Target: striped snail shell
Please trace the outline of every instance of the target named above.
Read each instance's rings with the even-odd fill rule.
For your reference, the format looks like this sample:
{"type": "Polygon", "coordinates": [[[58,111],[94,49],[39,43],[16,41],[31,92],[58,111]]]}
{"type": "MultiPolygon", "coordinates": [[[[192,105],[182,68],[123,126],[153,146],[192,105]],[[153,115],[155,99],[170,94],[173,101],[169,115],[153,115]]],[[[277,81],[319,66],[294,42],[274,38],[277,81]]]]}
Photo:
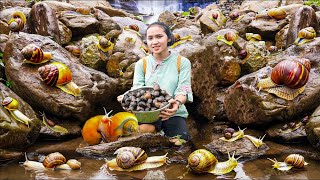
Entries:
{"type": "Polygon", "coordinates": [[[272,9],[268,10],[267,15],[271,17],[272,18],[279,20],[283,19],[285,18],[287,14],[285,10],[282,8],[270,8],[272,9]]]}
{"type": "Polygon", "coordinates": [[[304,158],[302,155],[298,154],[291,154],[287,156],[284,162],[297,168],[302,168],[305,164],[306,166],[306,161],[305,163],[304,158]]]}
{"type": "Polygon", "coordinates": [[[214,169],[215,165],[219,162],[218,161],[214,155],[209,151],[204,149],[198,149],[191,153],[188,158],[188,167],[196,173],[201,173],[208,172],[214,169]]]}
{"type": "Polygon", "coordinates": [[[233,20],[237,19],[239,16],[239,12],[237,11],[233,11],[235,12],[231,12],[229,15],[229,17],[233,20]]]}
{"type": "Polygon", "coordinates": [[[308,28],[301,29],[298,34],[298,38],[301,38],[312,39],[316,37],[316,33],[314,28],[312,27],[306,27],[308,28]]]}
{"type": "Polygon", "coordinates": [[[280,85],[285,85],[290,88],[295,89],[297,89],[303,87],[307,82],[309,77],[309,73],[311,65],[309,60],[304,58],[299,59],[291,60],[286,60],[282,61],[275,66],[272,71],[271,75],[271,79],[275,84],[280,85]]]}
{"type": "Polygon", "coordinates": [[[53,63],[39,67],[38,70],[39,73],[45,84],[50,85],[50,86],[61,85],[68,83],[72,81],[72,73],[70,69],[64,64],[59,62],[53,62],[53,63]]]}
{"type": "Polygon", "coordinates": [[[7,109],[10,110],[14,110],[18,109],[19,104],[17,100],[11,97],[6,97],[2,102],[1,104],[7,109]]]}
{"type": "Polygon", "coordinates": [[[74,159],[70,159],[65,163],[67,164],[71,167],[70,168],[74,170],[82,168],[81,167],[81,162],[77,161],[79,160],[74,159]]]}
{"type": "Polygon", "coordinates": [[[181,39],[181,38],[179,34],[175,33],[173,35],[176,43],[177,42],[181,39]]]}
{"type": "Polygon", "coordinates": [[[12,19],[9,20],[8,23],[9,26],[11,31],[16,32],[22,31],[24,28],[26,23],[26,19],[25,15],[21,12],[19,11],[17,11],[12,14],[12,19]]]}
{"type": "Polygon", "coordinates": [[[131,24],[133,25],[129,25],[129,28],[138,32],[139,32],[139,26],[135,24],[131,24]]]}
{"type": "Polygon", "coordinates": [[[117,153],[116,161],[119,167],[126,169],[131,167],[135,165],[143,163],[148,157],[146,153],[143,149],[136,147],[122,147],[115,152],[116,155],[117,153]]]}
{"type": "Polygon", "coordinates": [[[237,40],[238,36],[235,32],[231,31],[228,31],[224,36],[224,38],[228,41],[232,41],[233,42],[237,40]]]}
{"type": "Polygon", "coordinates": [[[46,62],[52,58],[52,54],[49,52],[43,52],[42,49],[34,44],[29,44],[21,50],[21,52],[23,55],[25,59],[24,62],[35,64],[45,63],[46,62]]]}
{"type": "Polygon", "coordinates": [[[66,163],[66,159],[61,153],[57,152],[53,153],[52,153],[46,156],[43,162],[42,162],[45,167],[48,168],[53,168],[58,165],[60,165],[66,163]]]}

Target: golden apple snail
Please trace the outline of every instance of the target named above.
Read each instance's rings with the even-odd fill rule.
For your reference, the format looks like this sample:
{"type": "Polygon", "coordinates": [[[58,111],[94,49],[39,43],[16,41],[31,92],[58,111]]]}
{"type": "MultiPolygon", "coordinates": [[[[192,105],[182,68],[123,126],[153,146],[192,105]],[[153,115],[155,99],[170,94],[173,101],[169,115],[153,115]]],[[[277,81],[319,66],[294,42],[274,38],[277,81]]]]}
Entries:
{"type": "Polygon", "coordinates": [[[272,18],[279,20],[286,18],[287,14],[285,10],[283,8],[277,7],[279,8],[272,8],[268,10],[267,15],[272,18]]]}
{"type": "Polygon", "coordinates": [[[112,30],[106,34],[105,38],[109,40],[113,43],[115,43],[117,39],[122,32],[122,31],[114,29],[115,30],[112,30]]]}
{"type": "Polygon", "coordinates": [[[308,28],[301,29],[298,34],[298,36],[294,43],[296,45],[301,45],[307,42],[309,42],[315,39],[316,35],[316,31],[315,30],[313,27],[306,27],[308,28]]]}
{"type": "Polygon", "coordinates": [[[117,157],[111,160],[106,162],[104,166],[105,168],[109,168],[110,170],[125,171],[134,171],[148,169],[155,168],[159,167],[163,165],[167,162],[167,154],[166,154],[162,156],[156,156],[148,157],[146,153],[141,148],[135,147],[122,147],[115,152],[116,155],[117,153],[117,157]]]}
{"type": "Polygon", "coordinates": [[[78,7],[77,9],[76,7],[76,12],[77,12],[84,15],[90,15],[91,11],[92,10],[88,7],[78,7]]]}
{"type": "Polygon", "coordinates": [[[55,86],[59,88],[63,91],[74,96],[80,96],[81,94],[81,90],[72,80],[72,73],[70,69],[63,63],[59,62],[52,62],[52,63],[42,66],[38,68],[38,71],[44,83],[50,86],[55,86]]]}
{"type": "Polygon", "coordinates": [[[26,116],[18,109],[19,103],[17,100],[11,97],[6,97],[2,102],[1,104],[8,110],[15,120],[24,124],[28,126],[29,128],[29,124],[31,121],[31,119],[26,116]]]}
{"type": "Polygon", "coordinates": [[[304,58],[301,58],[293,60],[286,60],[282,61],[276,65],[273,69],[271,73],[271,77],[266,78],[259,81],[256,87],[260,90],[266,91],[286,100],[291,100],[298,96],[304,89],[309,77],[309,73],[311,66],[309,60],[304,58]]]}
{"type": "Polygon", "coordinates": [[[226,174],[230,172],[238,165],[238,161],[237,160],[241,157],[235,158],[233,153],[232,158],[229,153],[228,151],[228,155],[229,159],[226,161],[222,162],[218,162],[217,158],[209,151],[204,149],[198,149],[191,153],[188,158],[188,166],[186,167],[190,168],[193,172],[198,173],[211,173],[217,175],[221,175],[226,174]]]}
{"type": "Polygon", "coordinates": [[[24,29],[26,22],[26,18],[24,14],[20,11],[17,11],[12,14],[12,18],[8,21],[8,25],[9,25],[11,31],[16,32],[22,31],[24,29]]]}
{"type": "Polygon", "coordinates": [[[287,171],[294,167],[297,168],[301,168],[308,164],[308,163],[304,161],[304,157],[302,155],[298,154],[291,154],[286,157],[284,162],[279,162],[275,159],[273,160],[269,158],[266,158],[269,160],[273,162],[275,164],[271,165],[274,166],[272,167],[281,171],[287,171]]]}
{"type": "Polygon", "coordinates": [[[44,63],[52,59],[52,53],[50,52],[43,52],[43,50],[39,47],[34,44],[29,44],[21,50],[21,52],[23,55],[25,59],[24,61],[25,63],[38,64],[44,63]]]}

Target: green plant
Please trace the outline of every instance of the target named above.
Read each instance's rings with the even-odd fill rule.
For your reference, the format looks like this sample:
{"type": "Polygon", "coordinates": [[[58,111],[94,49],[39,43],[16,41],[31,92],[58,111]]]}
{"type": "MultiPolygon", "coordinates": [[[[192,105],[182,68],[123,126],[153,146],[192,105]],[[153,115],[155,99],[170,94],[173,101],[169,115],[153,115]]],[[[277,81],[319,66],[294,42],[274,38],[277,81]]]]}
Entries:
{"type": "Polygon", "coordinates": [[[305,1],[304,4],[307,5],[311,6],[312,5],[320,6],[320,0],[307,0],[309,1],[305,1]]]}
{"type": "Polygon", "coordinates": [[[3,60],[3,54],[4,53],[0,52],[0,66],[4,67],[4,64],[2,58],[3,60]]]}

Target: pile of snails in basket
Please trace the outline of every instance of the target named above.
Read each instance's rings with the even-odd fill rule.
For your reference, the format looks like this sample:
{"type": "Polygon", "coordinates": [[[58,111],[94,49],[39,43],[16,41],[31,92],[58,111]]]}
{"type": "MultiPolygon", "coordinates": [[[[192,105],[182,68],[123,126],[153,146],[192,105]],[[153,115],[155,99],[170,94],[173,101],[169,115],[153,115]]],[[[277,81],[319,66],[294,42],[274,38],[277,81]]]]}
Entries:
{"type": "Polygon", "coordinates": [[[148,89],[142,89],[144,88],[134,90],[129,92],[124,95],[122,103],[121,103],[123,108],[128,111],[153,111],[161,108],[167,105],[169,100],[172,98],[165,90],[161,89],[159,85],[155,83],[152,88],[148,89]]]}

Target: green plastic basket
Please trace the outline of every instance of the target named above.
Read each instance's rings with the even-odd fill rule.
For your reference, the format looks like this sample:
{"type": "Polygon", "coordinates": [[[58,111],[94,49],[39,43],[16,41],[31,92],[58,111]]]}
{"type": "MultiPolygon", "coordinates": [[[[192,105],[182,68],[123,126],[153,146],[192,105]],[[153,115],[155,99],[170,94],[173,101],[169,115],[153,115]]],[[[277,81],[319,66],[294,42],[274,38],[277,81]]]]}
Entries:
{"type": "MultiPolygon", "coordinates": [[[[151,123],[155,122],[159,119],[159,115],[161,111],[169,107],[170,105],[170,103],[165,106],[159,109],[152,111],[140,111],[142,112],[134,111],[130,112],[134,114],[137,118],[139,123],[151,123]]],[[[130,90],[129,90],[123,94],[126,95],[128,93],[136,91],[143,89],[144,90],[153,90],[153,87],[151,86],[146,86],[138,88],[130,90]]],[[[127,111],[126,108],[123,107],[123,109],[127,111]]]]}

